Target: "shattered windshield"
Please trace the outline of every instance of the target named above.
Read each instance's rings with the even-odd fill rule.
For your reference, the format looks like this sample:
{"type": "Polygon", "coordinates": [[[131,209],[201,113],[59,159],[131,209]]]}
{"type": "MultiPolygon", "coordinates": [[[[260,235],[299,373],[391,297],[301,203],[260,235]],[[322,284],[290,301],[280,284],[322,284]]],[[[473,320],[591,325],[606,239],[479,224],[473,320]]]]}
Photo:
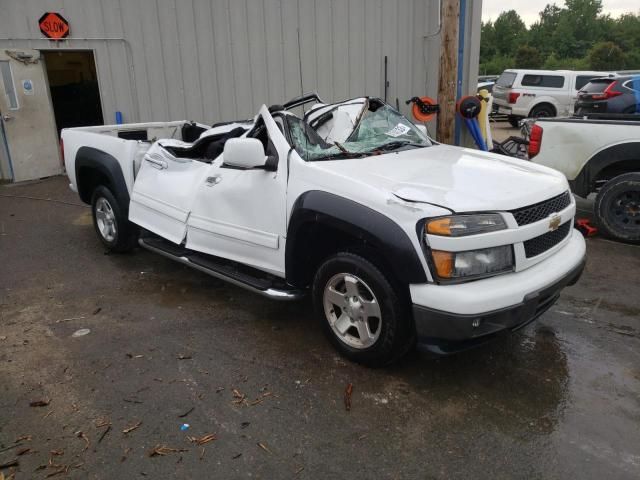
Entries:
{"type": "Polygon", "coordinates": [[[367,99],[360,108],[354,109],[353,103],[342,106],[328,106],[324,108],[328,111],[319,114],[308,122],[293,115],[287,117],[292,143],[301,158],[308,161],[336,159],[341,158],[356,158],[401,149],[426,147],[431,145],[430,139],[412,123],[393,108],[379,100],[367,99]]]}

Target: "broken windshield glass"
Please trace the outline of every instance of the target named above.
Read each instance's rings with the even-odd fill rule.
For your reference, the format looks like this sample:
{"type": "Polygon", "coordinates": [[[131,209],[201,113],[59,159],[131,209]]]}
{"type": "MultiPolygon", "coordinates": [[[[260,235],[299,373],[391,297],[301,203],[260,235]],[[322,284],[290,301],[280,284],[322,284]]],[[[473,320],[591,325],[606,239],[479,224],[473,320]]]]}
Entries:
{"type": "Polygon", "coordinates": [[[303,159],[309,161],[342,158],[356,158],[381,152],[385,152],[405,148],[423,148],[431,145],[430,139],[412,123],[393,108],[379,100],[371,100],[363,103],[362,107],[355,109],[353,103],[332,108],[316,117],[320,122],[316,121],[313,129],[306,121],[294,116],[287,116],[290,132],[294,148],[303,159]]]}

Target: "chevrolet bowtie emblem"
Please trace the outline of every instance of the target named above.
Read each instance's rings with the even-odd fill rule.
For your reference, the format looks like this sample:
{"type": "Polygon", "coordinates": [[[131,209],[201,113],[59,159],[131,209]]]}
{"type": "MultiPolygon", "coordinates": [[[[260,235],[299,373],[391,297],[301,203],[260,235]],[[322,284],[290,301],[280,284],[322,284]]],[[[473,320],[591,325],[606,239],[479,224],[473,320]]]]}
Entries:
{"type": "Polygon", "coordinates": [[[557,230],[560,225],[561,221],[561,217],[557,215],[555,215],[550,219],[549,223],[549,227],[550,231],[554,231],[557,230]]]}

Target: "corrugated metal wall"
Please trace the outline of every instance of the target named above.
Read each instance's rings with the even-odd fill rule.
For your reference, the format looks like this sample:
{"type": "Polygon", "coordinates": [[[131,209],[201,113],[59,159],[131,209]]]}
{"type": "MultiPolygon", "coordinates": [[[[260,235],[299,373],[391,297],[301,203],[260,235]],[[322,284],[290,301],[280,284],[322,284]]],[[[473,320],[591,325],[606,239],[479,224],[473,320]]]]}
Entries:
{"type": "MultiPolygon", "coordinates": [[[[305,91],[316,90],[327,100],[338,100],[362,94],[384,96],[384,55],[388,56],[389,101],[394,104],[397,97],[404,110],[404,100],[416,95],[436,95],[439,57],[439,0],[56,0],[0,0],[0,48],[71,49],[89,49],[95,51],[105,122],[113,123],[115,111],[123,111],[125,122],[178,119],[192,119],[209,123],[222,120],[251,117],[262,103],[280,103],[305,91]],[[36,21],[46,11],[58,11],[70,22],[71,39],[60,42],[43,40],[36,21]]],[[[480,32],[479,0],[471,8],[478,13],[467,28],[480,32]]],[[[469,44],[466,50],[467,62],[477,63],[477,45],[469,44]]],[[[464,91],[474,90],[475,78],[465,78],[464,91]]],[[[464,37],[471,40],[478,37],[471,32],[464,37]]]]}

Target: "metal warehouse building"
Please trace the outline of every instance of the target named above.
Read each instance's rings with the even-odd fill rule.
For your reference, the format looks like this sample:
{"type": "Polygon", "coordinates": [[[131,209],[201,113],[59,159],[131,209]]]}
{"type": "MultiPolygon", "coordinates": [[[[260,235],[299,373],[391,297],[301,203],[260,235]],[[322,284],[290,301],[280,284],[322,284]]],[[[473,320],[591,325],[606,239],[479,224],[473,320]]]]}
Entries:
{"type": "MultiPolygon", "coordinates": [[[[440,49],[440,0],[0,0],[0,110],[3,118],[0,133],[0,174],[4,180],[20,181],[62,173],[58,139],[60,129],[70,126],[187,119],[209,123],[252,116],[262,104],[280,103],[305,91],[315,90],[328,102],[366,94],[385,98],[406,112],[405,100],[417,95],[437,96],[440,49]]],[[[458,92],[475,92],[479,45],[481,0],[461,0],[458,92]]]]}

